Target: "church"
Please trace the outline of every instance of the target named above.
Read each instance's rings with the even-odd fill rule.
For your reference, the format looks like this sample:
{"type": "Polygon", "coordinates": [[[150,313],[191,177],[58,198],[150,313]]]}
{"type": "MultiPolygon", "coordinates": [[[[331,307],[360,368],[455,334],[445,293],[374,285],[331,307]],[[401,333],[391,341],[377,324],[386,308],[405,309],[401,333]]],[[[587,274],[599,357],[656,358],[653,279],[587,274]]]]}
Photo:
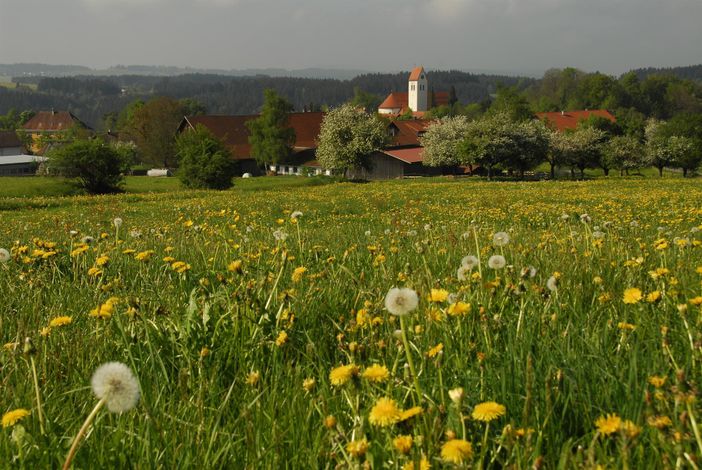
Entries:
{"type": "Polygon", "coordinates": [[[422,118],[427,110],[437,106],[447,105],[449,102],[449,92],[436,92],[430,91],[427,75],[422,66],[413,69],[410,74],[408,81],[408,87],[407,92],[391,92],[378,108],[378,113],[384,115],[396,117],[411,111],[413,118],[422,118]]]}

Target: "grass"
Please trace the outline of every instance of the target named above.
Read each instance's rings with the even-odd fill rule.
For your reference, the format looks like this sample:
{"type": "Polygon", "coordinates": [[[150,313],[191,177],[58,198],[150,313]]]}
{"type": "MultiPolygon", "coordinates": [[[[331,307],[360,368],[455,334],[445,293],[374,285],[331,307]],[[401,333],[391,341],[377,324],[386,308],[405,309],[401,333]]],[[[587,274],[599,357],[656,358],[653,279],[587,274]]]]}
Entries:
{"type": "Polygon", "coordinates": [[[126,363],[138,377],[142,394],[138,407],[120,415],[101,410],[76,455],[75,468],[149,467],[270,468],[400,467],[424,458],[435,468],[450,468],[446,444],[453,437],[472,442],[472,456],[462,455],[469,466],[492,468],[655,468],[699,465],[701,405],[699,391],[702,333],[700,309],[702,190],[696,180],[623,178],[582,182],[497,183],[459,179],[320,184],[325,179],[243,179],[229,192],[171,190],[95,197],[83,196],[30,198],[13,210],[0,213],[0,246],[11,250],[12,258],[0,266],[0,321],[1,413],[24,408],[32,414],[0,431],[0,454],[10,467],[59,468],[77,431],[97,402],[90,389],[90,375],[105,361],[126,363]],[[393,285],[411,288],[419,294],[419,307],[403,318],[406,343],[399,336],[400,321],[385,310],[384,296],[393,285]],[[42,434],[30,357],[22,352],[25,337],[32,338],[45,430],[42,434]],[[419,406],[422,413],[401,422],[393,410],[382,415],[375,405],[386,396],[404,411],[419,406]],[[493,401],[506,408],[487,423],[474,414],[477,404],[493,401]],[[387,378],[373,383],[362,374],[372,364],[387,366],[387,378]],[[463,256],[478,255],[481,264],[457,279],[463,256]],[[399,435],[413,436],[408,455],[400,452],[392,442],[399,435]],[[504,255],[507,267],[491,270],[488,259],[504,255]],[[510,243],[496,247],[493,233],[507,231],[510,243]],[[70,316],[70,324],[48,328],[51,319],[70,316]],[[448,391],[464,389],[464,399],[454,404],[448,391]],[[340,372],[329,374],[341,365],[350,365],[348,382],[340,372]],[[115,216],[124,220],[118,233],[112,223],[115,216]],[[640,289],[642,298],[626,294],[627,289],[640,289]]]}

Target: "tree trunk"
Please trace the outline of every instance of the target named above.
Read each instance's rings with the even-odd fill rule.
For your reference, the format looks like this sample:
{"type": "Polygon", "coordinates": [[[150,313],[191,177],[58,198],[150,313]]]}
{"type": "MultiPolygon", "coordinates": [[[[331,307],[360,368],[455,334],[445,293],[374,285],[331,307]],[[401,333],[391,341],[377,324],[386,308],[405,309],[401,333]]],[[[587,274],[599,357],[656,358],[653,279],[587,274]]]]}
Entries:
{"type": "Polygon", "coordinates": [[[579,170],[580,168],[580,177],[583,181],[584,179],[584,167],[580,167],[579,170]]]}
{"type": "Polygon", "coordinates": [[[624,176],[624,169],[620,169],[620,176],[624,176]]]}
{"type": "Polygon", "coordinates": [[[683,168],[683,177],[687,177],[688,170],[687,168],[683,168]]]}
{"type": "Polygon", "coordinates": [[[488,166],[488,180],[491,180],[492,176],[492,166],[488,166]]]}
{"type": "Polygon", "coordinates": [[[525,170],[520,168],[519,173],[520,180],[523,180],[524,178],[525,170]]]}
{"type": "Polygon", "coordinates": [[[554,180],[555,178],[555,165],[554,163],[550,163],[550,176],[551,180],[554,180]]]}
{"type": "Polygon", "coordinates": [[[608,168],[603,168],[604,174],[605,176],[609,176],[609,173],[610,169],[608,168]]]}
{"type": "Polygon", "coordinates": [[[659,173],[659,177],[662,177],[663,175],[663,168],[661,165],[659,168],[658,166],[659,173]]]}

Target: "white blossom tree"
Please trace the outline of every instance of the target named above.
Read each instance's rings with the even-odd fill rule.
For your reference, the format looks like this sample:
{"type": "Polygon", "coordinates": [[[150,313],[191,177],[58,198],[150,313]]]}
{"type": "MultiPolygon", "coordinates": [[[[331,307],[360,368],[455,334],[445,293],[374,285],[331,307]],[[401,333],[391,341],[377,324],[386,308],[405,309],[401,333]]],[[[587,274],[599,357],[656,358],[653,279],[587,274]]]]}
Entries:
{"type": "Polygon", "coordinates": [[[641,168],[646,165],[645,150],[643,146],[635,136],[614,136],[605,144],[602,157],[608,166],[619,170],[622,175],[630,170],[635,170],[641,168]]]}
{"type": "Polygon", "coordinates": [[[345,104],[326,114],[321,125],[318,147],[316,153],[317,160],[324,168],[337,172],[344,172],[349,169],[356,168],[364,168],[370,170],[372,166],[370,155],[384,146],[388,140],[388,135],[385,123],[377,117],[355,107],[349,104],[345,104]]]}
{"type": "Polygon", "coordinates": [[[465,139],[470,123],[467,117],[463,116],[450,116],[441,119],[429,126],[423,136],[420,138],[420,142],[424,148],[423,153],[423,164],[432,167],[457,165],[461,160],[460,152],[461,154],[460,143],[465,139]]]}

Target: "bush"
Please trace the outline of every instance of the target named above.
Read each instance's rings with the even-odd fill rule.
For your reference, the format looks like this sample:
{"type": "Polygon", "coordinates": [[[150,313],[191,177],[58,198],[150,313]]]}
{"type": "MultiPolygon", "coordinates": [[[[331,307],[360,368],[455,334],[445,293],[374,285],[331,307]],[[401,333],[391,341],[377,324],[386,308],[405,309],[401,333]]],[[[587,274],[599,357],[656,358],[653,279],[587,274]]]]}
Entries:
{"type": "Polygon", "coordinates": [[[199,125],[193,130],[184,132],[176,139],[176,147],[179,164],[178,176],[183,184],[189,188],[212,189],[226,189],[232,186],[232,179],[236,171],[236,165],[228,148],[219,140],[204,126],[199,125]]]}
{"type": "Polygon", "coordinates": [[[53,150],[49,155],[49,170],[51,174],[73,178],[77,178],[80,186],[90,193],[97,194],[115,192],[120,191],[119,187],[123,180],[122,172],[126,169],[122,154],[112,147],[101,140],[77,140],[72,143],[53,150]]]}

